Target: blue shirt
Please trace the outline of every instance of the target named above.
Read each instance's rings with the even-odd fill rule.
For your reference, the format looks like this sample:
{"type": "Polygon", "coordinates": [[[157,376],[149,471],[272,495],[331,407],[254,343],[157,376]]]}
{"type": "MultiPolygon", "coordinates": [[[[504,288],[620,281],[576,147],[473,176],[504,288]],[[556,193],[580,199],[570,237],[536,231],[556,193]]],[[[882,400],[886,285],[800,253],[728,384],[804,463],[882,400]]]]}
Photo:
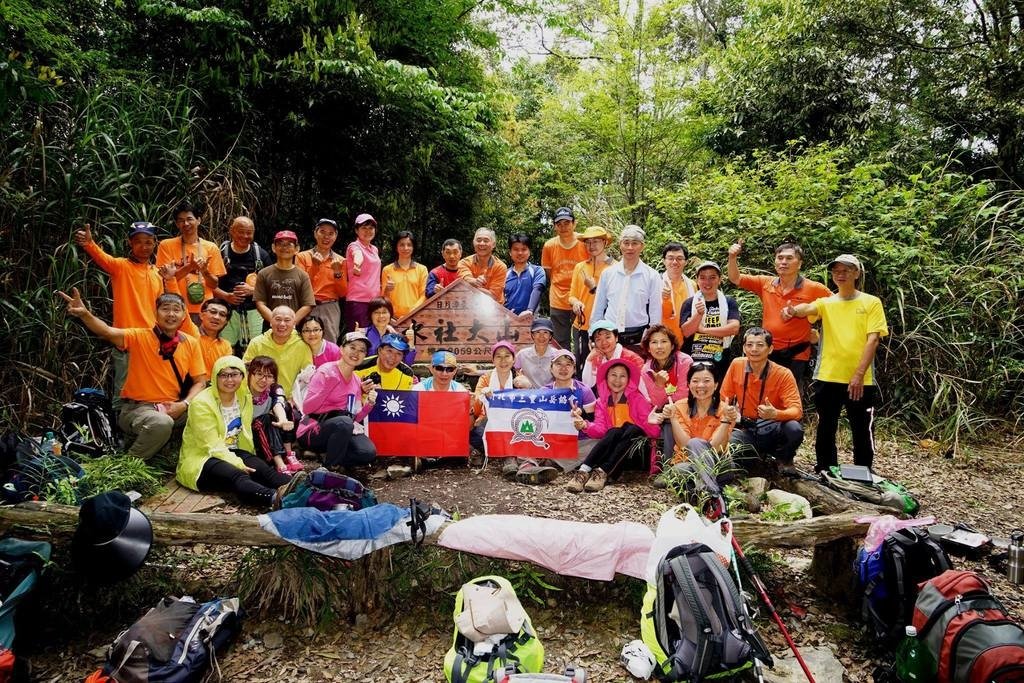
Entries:
{"type": "Polygon", "coordinates": [[[543,269],[536,264],[528,263],[522,273],[517,273],[513,264],[508,267],[504,289],[505,299],[505,307],[517,314],[527,310],[536,313],[542,292],[547,283],[547,279],[543,269]]]}

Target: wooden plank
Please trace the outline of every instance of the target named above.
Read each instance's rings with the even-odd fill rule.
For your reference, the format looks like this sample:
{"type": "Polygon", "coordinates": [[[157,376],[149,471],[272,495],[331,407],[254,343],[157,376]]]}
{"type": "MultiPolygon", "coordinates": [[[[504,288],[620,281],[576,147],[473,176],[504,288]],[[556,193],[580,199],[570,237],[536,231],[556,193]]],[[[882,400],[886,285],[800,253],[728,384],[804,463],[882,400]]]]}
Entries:
{"type": "Polygon", "coordinates": [[[183,502],[179,504],[173,512],[180,513],[188,513],[205,512],[225,504],[225,500],[220,497],[192,491],[183,502]]]}
{"type": "Polygon", "coordinates": [[[179,484],[165,500],[162,504],[154,509],[155,512],[165,512],[169,513],[174,511],[179,504],[187,499],[191,491],[179,484]]]}

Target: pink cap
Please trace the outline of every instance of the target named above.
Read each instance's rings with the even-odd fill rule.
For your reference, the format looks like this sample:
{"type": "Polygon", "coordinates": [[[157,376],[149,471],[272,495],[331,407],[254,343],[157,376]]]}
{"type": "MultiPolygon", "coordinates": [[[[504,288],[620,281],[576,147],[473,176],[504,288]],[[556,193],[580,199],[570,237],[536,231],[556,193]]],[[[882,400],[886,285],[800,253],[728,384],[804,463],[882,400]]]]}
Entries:
{"type": "Polygon", "coordinates": [[[376,220],[370,213],[362,213],[357,216],[354,222],[354,226],[357,227],[364,224],[368,222],[372,223],[376,228],[377,224],[376,220]]]}
{"type": "Polygon", "coordinates": [[[277,232],[274,237],[273,242],[281,241],[285,240],[289,240],[297,244],[299,241],[296,233],[290,230],[283,230],[277,232]]]}
{"type": "Polygon", "coordinates": [[[498,349],[504,348],[508,350],[514,357],[516,353],[515,348],[512,343],[506,340],[501,340],[492,345],[491,351],[492,359],[498,349]]]}

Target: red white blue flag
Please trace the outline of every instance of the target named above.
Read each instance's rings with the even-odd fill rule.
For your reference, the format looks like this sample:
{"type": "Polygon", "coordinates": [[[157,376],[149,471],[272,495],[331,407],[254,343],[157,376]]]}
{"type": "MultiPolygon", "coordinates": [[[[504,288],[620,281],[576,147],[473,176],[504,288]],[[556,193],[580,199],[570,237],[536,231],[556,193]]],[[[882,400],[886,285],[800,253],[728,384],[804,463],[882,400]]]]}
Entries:
{"type": "Polygon", "coordinates": [[[381,456],[436,457],[467,457],[469,453],[470,414],[469,410],[470,392],[450,392],[378,390],[376,402],[368,417],[367,433],[381,456]]]}
{"type": "Polygon", "coordinates": [[[565,459],[576,459],[578,431],[574,428],[571,413],[571,400],[575,393],[570,389],[540,389],[518,390],[514,389],[495,392],[489,398],[484,442],[488,457],[507,457],[565,459]]]}

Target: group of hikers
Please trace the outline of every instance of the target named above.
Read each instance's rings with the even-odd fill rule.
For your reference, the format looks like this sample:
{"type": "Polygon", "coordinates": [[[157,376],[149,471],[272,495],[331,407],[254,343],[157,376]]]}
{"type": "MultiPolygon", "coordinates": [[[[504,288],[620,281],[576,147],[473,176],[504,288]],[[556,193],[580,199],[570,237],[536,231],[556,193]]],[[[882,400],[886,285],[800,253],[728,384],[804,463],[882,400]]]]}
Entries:
{"type": "Polygon", "coordinates": [[[113,303],[112,325],[92,314],[78,291],[62,293],[68,312],[113,346],[114,404],[121,430],[134,439],[126,452],[145,460],[164,448],[176,426],[184,427],[176,477],[181,484],[197,491],[233,491],[246,503],[271,508],[305,475],[301,457],[321,456],[330,469],[372,464],[378,453],[363,424],[381,390],[470,392],[456,377],[460,359],[444,348],[430,355],[429,376],[420,381],[410,368],[417,354],[414,330],[396,330],[396,322],[428,298],[461,280],[530,322],[530,344],[497,341],[490,350],[494,368],[480,375],[471,399],[470,461],[482,458],[489,397],[499,390],[535,387],[569,388],[573,395],[571,418],[579,436],[579,459],[571,463],[505,458],[502,473],[525,483],[548,483],[568,469],[566,489],[574,493],[599,491],[634,458],[647,459],[652,439],[662,439],[668,467],[653,483],[664,487],[675,473],[720,469],[752,456],[789,471],[803,438],[803,401],[812,349],[818,347],[813,376],[818,423],[815,445],[817,470],[837,464],[836,431],[844,407],[852,430],[855,464],[873,465],[873,418],[877,392],[872,360],[888,328],[880,300],[858,289],[865,270],[855,255],[840,254],[827,266],[836,291],[802,276],[803,249],[791,241],[775,248],[775,277],[741,272],[742,240],[729,247],[726,270],[709,260],[698,263],[692,280],[684,274],[690,253],[680,240],[664,244],[660,272],[643,261],[645,231],[627,224],[616,237],[599,225],[578,232],[573,210],[562,207],[554,215],[554,235],[542,244],[540,266],[532,262],[533,239],[522,232],[508,238],[508,265],[497,254],[494,230],[478,228],[468,257],[455,238],[442,243],[440,264],[430,270],[416,260],[414,234],[400,230],[391,242],[395,261],[384,266],[375,242],[378,224],[371,214],[359,214],[353,222],[354,238],[342,254],[333,250],[341,229],[334,219],[319,219],[312,229],[313,247],[301,252],[295,231],[277,231],[269,253],[254,241],[254,221],[241,215],[230,223],[228,240],[219,245],[199,237],[201,210],[184,204],[172,213],[178,236],[158,241],[156,225],[140,221],[129,226],[127,257],[107,255],[85,225],[73,239],[110,278],[113,303]],[[741,334],[740,309],[721,289],[722,277],[761,298],[762,324],[742,331],[743,356],[733,358],[732,340],[741,334]],[[548,316],[538,315],[546,289],[548,316]],[[607,253],[616,238],[620,260],[607,253]]]}

